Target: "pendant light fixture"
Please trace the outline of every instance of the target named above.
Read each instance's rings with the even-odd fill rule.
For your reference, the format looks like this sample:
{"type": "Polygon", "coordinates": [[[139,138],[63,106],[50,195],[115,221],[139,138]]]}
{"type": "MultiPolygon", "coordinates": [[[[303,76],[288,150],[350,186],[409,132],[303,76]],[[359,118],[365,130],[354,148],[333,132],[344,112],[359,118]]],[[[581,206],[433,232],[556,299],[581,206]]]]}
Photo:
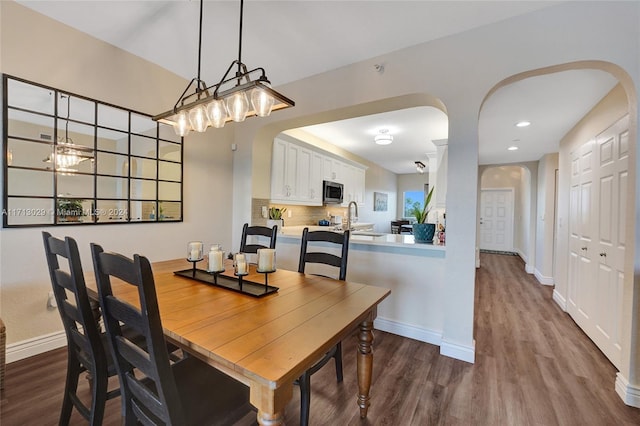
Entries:
{"type": "Polygon", "coordinates": [[[420,161],[415,161],[416,169],[417,172],[421,174],[423,174],[425,171],[425,167],[426,167],[424,163],[420,161]]]}
{"type": "Polygon", "coordinates": [[[208,87],[200,77],[202,37],[203,0],[200,0],[200,12],[198,58],[198,74],[189,84],[171,110],[155,116],[153,120],[172,125],[177,135],[185,136],[192,130],[203,133],[210,126],[217,128],[223,127],[227,121],[241,122],[252,116],[265,117],[270,115],[272,111],[293,107],[295,102],[271,88],[270,83],[263,68],[248,69],[242,61],[242,44],[243,12],[244,0],[240,0],[240,13],[238,59],[234,60],[218,83],[208,87]],[[195,89],[192,93],[188,93],[193,85],[195,89]],[[235,75],[229,75],[235,68],[235,75]]]}
{"type": "Polygon", "coordinates": [[[380,129],[379,132],[374,138],[375,143],[379,145],[388,145],[392,143],[393,141],[393,136],[387,132],[389,132],[389,130],[387,129],[380,129]]]}

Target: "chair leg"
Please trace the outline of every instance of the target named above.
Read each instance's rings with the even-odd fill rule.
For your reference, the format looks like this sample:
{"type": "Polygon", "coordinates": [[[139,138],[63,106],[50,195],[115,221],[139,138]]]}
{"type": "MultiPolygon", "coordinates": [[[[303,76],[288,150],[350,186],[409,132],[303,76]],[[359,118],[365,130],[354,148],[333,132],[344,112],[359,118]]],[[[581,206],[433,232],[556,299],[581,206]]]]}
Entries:
{"type": "Polygon", "coordinates": [[[59,422],[59,426],[68,426],[72,412],[74,406],[71,397],[72,394],[76,394],[78,384],[79,376],[83,370],[79,362],[76,360],[69,354],[67,366],[67,371],[64,394],[62,407],[59,422]]]}
{"type": "Polygon", "coordinates": [[[336,351],[334,355],[336,371],[337,382],[342,382],[343,380],[343,374],[342,355],[342,351],[341,342],[339,342],[336,346],[336,351]]]}
{"type": "Polygon", "coordinates": [[[90,426],[101,426],[103,421],[105,406],[107,398],[107,391],[108,383],[107,372],[99,373],[95,371],[91,373],[93,378],[92,383],[92,394],[91,413],[90,426]]]}
{"type": "Polygon", "coordinates": [[[309,421],[310,401],[310,395],[311,391],[310,386],[310,380],[311,376],[306,372],[299,378],[300,396],[301,400],[300,417],[300,426],[308,426],[309,421]]]}

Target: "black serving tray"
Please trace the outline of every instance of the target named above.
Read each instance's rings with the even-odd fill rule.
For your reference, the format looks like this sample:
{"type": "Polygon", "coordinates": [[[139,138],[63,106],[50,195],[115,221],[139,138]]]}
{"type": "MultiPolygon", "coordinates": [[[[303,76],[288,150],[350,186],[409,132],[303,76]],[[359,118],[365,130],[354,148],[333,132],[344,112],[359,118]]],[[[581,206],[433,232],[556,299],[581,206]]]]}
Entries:
{"type": "Polygon", "coordinates": [[[255,297],[262,297],[276,292],[280,289],[277,287],[243,279],[218,274],[217,276],[204,270],[192,268],[173,272],[176,275],[185,277],[211,285],[255,297]]]}

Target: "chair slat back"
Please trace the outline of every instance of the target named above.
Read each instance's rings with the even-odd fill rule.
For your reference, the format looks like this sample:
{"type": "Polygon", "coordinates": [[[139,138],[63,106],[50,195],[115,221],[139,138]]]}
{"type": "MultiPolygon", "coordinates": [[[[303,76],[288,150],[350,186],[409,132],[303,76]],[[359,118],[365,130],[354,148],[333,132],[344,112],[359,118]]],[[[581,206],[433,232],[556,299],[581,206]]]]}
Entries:
{"type": "Polygon", "coordinates": [[[339,268],[338,280],[346,280],[350,231],[346,230],[343,234],[329,231],[309,231],[308,228],[304,228],[302,238],[299,265],[298,272],[304,273],[308,263],[312,263],[323,264],[339,268]],[[322,242],[329,243],[341,246],[341,255],[339,256],[331,253],[315,251],[317,248],[313,248],[314,251],[310,251],[309,242],[322,242]]]}
{"type": "Polygon", "coordinates": [[[63,324],[68,344],[68,350],[73,351],[75,355],[87,369],[102,368],[106,369],[107,361],[100,337],[98,322],[100,315],[97,304],[92,304],[88,295],[85,282],[77,243],[73,238],[67,237],[63,240],[53,237],[49,232],[42,232],[46,258],[54,295],[63,324]],[[67,264],[68,270],[61,269],[61,261],[67,264]]]}
{"type": "Polygon", "coordinates": [[[249,226],[247,222],[244,225],[241,239],[240,252],[247,253],[257,253],[257,250],[261,248],[269,248],[274,249],[276,244],[277,232],[278,228],[276,224],[271,228],[264,226],[249,226]],[[261,239],[268,239],[268,245],[256,243],[247,243],[248,236],[265,237],[261,239]]]}
{"type": "Polygon", "coordinates": [[[161,322],[151,265],[146,257],[134,255],[133,260],[118,254],[105,252],[98,244],[91,244],[92,253],[100,301],[110,342],[115,358],[123,394],[127,424],[134,419],[145,425],[165,424],[170,425],[178,425],[185,424],[185,418],[171,368],[161,322]],[[121,280],[137,289],[140,309],[118,298],[112,292],[111,277],[121,280]],[[121,332],[124,326],[131,328],[144,337],[145,345],[130,340],[121,332]],[[135,368],[138,374],[134,374],[135,368]]]}

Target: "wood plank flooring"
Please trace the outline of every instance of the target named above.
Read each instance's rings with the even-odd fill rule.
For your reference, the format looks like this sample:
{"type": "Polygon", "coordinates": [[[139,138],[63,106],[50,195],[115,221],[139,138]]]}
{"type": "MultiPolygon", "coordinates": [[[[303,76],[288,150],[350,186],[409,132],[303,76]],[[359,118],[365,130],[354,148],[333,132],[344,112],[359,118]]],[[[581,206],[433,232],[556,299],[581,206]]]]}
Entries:
{"type": "MultiPolygon", "coordinates": [[[[533,276],[525,274],[520,257],[481,253],[481,267],[477,275],[475,323],[476,361],[473,365],[439,355],[439,347],[381,332],[376,332],[371,406],[367,420],[360,421],[356,401],[355,350],[344,350],[345,380],[337,385],[333,368],[330,364],[312,377],[312,399],[310,423],[314,425],[566,425],[640,425],[640,409],[625,406],[614,391],[615,369],[571,319],[551,300],[552,288],[540,285],[533,276]]],[[[65,348],[7,365],[6,386],[0,407],[0,426],[57,425],[64,384],[66,361],[65,348]]],[[[294,397],[287,408],[286,423],[292,425],[299,424],[299,392],[294,388],[294,397]]],[[[108,401],[105,425],[120,425],[120,400],[108,401]]],[[[81,425],[86,423],[74,412],[72,425],[81,425]]],[[[81,380],[81,386],[88,392],[87,380],[81,380]]],[[[252,424],[254,420],[247,417],[241,424],[252,424]]]]}

